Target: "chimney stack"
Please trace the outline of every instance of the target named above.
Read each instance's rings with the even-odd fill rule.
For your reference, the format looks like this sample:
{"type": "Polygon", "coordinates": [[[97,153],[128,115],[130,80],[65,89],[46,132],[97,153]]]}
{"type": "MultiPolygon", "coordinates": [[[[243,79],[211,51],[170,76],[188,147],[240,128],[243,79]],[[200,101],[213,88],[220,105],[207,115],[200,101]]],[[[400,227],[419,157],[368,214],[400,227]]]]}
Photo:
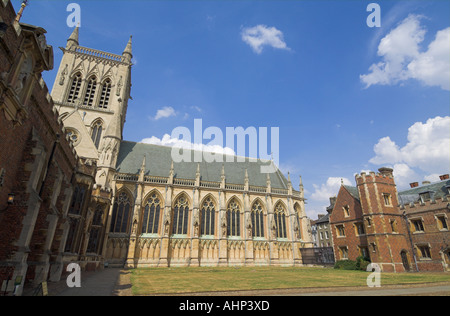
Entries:
{"type": "Polygon", "coordinates": [[[443,181],[449,179],[449,174],[446,174],[439,176],[440,180],[443,181]]]}
{"type": "Polygon", "coordinates": [[[412,182],[414,183],[410,183],[410,187],[413,188],[420,186],[419,185],[419,183],[417,182],[412,182]]]}
{"type": "Polygon", "coordinates": [[[393,177],[393,169],[391,168],[383,167],[377,170],[379,171],[381,175],[391,177],[393,177]]]}

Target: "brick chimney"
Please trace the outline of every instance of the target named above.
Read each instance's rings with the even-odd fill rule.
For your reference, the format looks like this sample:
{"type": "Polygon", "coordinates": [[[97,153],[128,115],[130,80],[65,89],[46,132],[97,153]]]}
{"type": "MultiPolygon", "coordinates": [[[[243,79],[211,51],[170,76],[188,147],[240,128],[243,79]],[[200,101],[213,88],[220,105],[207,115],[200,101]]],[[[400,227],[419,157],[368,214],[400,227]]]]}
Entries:
{"type": "Polygon", "coordinates": [[[420,186],[419,185],[419,183],[417,182],[412,182],[414,183],[410,183],[410,187],[413,188],[420,186]]]}
{"type": "Polygon", "coordinates": [[[439,177],[441,181],[449,179],[449,174],[445,174],[440,176],[439,177]]]}
{"type": "Polygon", "coordinates": [[[379,171],[381,175],[391,177],[393,177],[393,170],[392,168],[382,167],[383,168],[379,168],[378,171],[379,171]]]}

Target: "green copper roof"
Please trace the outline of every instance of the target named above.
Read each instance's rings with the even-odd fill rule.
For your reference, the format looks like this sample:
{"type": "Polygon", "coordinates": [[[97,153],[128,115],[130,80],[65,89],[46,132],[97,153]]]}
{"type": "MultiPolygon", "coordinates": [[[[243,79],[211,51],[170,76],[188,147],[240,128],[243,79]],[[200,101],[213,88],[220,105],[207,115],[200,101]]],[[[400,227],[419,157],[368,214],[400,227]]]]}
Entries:
{"type": "MultiPolygon", "coordinates": [[[[266,187],[267,173],[261,173],[261,166],[266,166],[270,164],[270,161],[263,161],[259,160],[251,161],[246,157],[244,162],[237,162],[237,156],[227,156],[233,158],[233,162],[227,162],[224,155],[224,162],[206,162],[204,158],[200,163],[194,161],[194,155],[195,151],[189,151],[191,156],[190,162],[182,162],[178,163],[174,162],[174,173],[176,178],[185,179],[195,179],[198,164],[200,168],[201,181],[208,181],[221,182],[222,165],[224,167],[226,183],[235,184],[244,184],[245,180],[245,173],[247,168],[249,181],[249,185],[266,187]]],[[[123,141],[122,140],[116,166],[117,173],[138,174],[145,155],[146,159],[145,175],[168,177],[170,171],[172,160],[172,147],[161,146],[157,145],[123,141]]],[[[272,188],[288,189],[288,181],[277,167],[276,172],[269,174],[272,188]]]]}

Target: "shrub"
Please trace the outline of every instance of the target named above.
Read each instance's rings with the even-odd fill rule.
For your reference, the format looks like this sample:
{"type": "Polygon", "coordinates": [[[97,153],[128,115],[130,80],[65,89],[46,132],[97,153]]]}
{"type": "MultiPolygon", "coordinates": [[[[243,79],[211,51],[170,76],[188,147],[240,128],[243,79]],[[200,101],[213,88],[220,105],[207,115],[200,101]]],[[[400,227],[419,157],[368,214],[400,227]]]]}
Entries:
{"type": "Polygon", "coordinates": [[[356,266],[357,262],[356,261],[348,260],[339,260],[338,262],[337,260],[334,266],[335,269],[348,270],[357,270],[356,266]]]}
{"type": "Polygon", "coordinates": [[[356,269],[359,270],[366,271],[367,267],[370,263],[370,259],[366,258],[362,256],[358,256],[356,260],[356,269]]]}

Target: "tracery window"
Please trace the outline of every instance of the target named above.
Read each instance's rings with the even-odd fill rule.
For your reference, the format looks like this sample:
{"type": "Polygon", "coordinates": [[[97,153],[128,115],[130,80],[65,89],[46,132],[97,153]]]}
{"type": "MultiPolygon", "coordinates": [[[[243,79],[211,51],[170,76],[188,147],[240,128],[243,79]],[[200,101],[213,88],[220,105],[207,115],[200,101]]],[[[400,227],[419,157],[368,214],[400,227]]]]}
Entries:
{"type": "Polygon", "coordinates": [[[175,205],[174,203],[173,216],[173,222],[172,233],[175,234],[187,234],[187,229],[189,209],[187,198],[183,195],[177,199],[175,205]]]}
{"type": "Polygon", "coordinates": [[[227,224],[228,222],[227,231],[227,235],[230,236],[240,236],[240,207],[236,200],[234,199],[229,202],[227,210],[227,224]]]}
{"type": "Polygon", "coordinates": [[[280,203],[278,203],[275,208],[274,215],[276,227],[277,238],[287,238],[286,227],[286,214],[284,206],[280,203]]]}
{"type": "Polygon", "coordinates": [[[88,243],[87,252],[93,253],[97,253],[99,249],[100,240],[101,234],[103,227],[103,217],[105,206],[104,204],[98,204],[96,207],[91,226],[90,234],[88,243]]]}
{"type": "Polygon", "coordinates": [[[88,81],[88,83],[84,100],[83,105],[92,106],[93,104],[95,93],[97,85],[96,79],[95,77],[91,77],[88,81]]]}
{"type": "Polygon", "coordinates": [[[257,201],[253,204],[252,209],[251,215],[252,227],[252,236],[255,237],[264,237],[264,221],[263,208],[260,202],[258,201],[257,201]]]}
{"type": "Polygon", "coordinates": [[[157,234],[158,232],[160,213],[161,207],[161,203],[160,199],[156,193],[153,193],[148,199],[145,205],[144,214],[143,219],[142,234],[157,234]]]}
{"type": "Polygon", "coordinates": [[[115,233],[128,233],[128,224],[130,213],[131,208],[131,204],[130,200],[128,196],[125,192],[121,192],[116,198],[114,203],[112,215],[110,232],[115,233]]]}
{"type": "Polygon", "coordinates": [[[108,79],[106,79],[103,84],[102,86],[102,90],[100,99],[99,106],[101,108],[107,108],[109,104],[111,89],[111,81],[108,79]]]}
{"type": "Polygon", "coordinates": [[[215,217],[215,206],[213,200],[209,197],[208,196],[203,203],[201,211],[201,235],[214,235],[215,217]]]}
{"type": "Polygon", "coordinates": [[[91,133],[92,140],[97,149],[99,148],[100,140],[101,140],[102,132],[103,128],[102,123],[100,120],[98,120],[93,124],[92,129],[92,135],[91,133]]]}
{"type": "Polygon", "coordinates": [[[67,101],[69,103],[76,103],[74,102],[78,99],[79,91],[80,93],[81,81],[81,75],[82,74],[78,73],[74,75],[71,86],[68,96],[67,101]]]}

